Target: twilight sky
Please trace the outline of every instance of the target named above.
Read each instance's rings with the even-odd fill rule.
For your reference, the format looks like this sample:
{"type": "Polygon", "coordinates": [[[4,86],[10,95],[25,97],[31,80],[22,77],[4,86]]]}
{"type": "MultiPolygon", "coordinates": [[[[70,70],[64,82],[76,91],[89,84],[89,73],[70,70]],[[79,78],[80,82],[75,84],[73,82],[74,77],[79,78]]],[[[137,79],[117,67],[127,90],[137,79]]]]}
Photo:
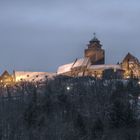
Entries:
{"type": "Polygon", "coordinates": [[[106,63],[109,64],[116,63],[122,60],[126,53],[130,52],[140,59],[140,0],[71,0],[0,0],[0,72],[6,69],[12,72],[13,69],[18,70],[43,71],[51,71],[55,72],[58,66],[63,64],[68,63],[78,58],[83,57],[84,51],[89,40],[93,37],[93,33],[96,32],[98,38],[100,39],[104,49],[106,50],[106,63]]]}

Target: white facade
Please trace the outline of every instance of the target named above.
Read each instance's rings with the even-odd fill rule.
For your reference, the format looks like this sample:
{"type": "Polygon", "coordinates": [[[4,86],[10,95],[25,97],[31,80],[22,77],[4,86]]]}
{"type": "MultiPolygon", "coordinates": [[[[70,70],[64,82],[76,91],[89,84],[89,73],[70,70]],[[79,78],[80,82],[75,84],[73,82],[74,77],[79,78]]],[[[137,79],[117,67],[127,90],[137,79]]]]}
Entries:
{"type": "Polygon", "coordinates": [[[46,81],[47,78],[51,78],[56,75],[54,73],[42,72],[34,72],[20,71],[14,71],[14,75],[13,73],[15,80],[15,82],[25,81],[32,82],[42,82],[46,81]]]}

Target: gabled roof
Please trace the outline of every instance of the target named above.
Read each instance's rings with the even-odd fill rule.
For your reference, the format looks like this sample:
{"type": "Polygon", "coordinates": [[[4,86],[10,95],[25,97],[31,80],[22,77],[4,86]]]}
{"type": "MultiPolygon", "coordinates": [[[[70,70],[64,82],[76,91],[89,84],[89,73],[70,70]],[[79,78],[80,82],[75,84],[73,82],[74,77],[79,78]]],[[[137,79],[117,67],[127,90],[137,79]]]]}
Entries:
{"type": "Polygon", "coordinates": [[[6,75],[9,76],[11,76],[6,69],[1,76],[2,77],[6,75]]]}
{"type": "Polygon", "coordinates": [[[134,61],[138,63],[139,63],[139,60],[134,56],[130,53],[129,53],[124,57],[123,62],[128,61],[134,61]]]}

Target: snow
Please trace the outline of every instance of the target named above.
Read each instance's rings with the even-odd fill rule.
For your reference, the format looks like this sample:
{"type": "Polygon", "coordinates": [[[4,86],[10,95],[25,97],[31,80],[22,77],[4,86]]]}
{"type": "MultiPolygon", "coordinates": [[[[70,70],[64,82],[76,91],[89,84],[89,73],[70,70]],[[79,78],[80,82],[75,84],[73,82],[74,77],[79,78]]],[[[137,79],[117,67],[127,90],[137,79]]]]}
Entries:
{"type": "Polygon", "coordinates": [[[87,67],[87,69],[99,70],[102,69],[112,69],[110,68],[115,69],[121,69],[121,66],[119,65],[110,65],[112,64],[104,65],[106,64],[102,65],[91,65],[90,60],[89,62],[89,58],[83,58],[79,59],[74,61],[74,62],[60,66],[57,71],[58,76],[59,74],[63,74],[66,73],[71,72],[72,69],[80,68],[85,67],[87,67]]]}
{"type": "Polygon", "coordinates": [[[83,67],[87,66],[88,64],[89,66],[89,58],[82,58],[77,60],[72,68],[83,67]]]}
{"type": "Polygon", "coordinates": [[[57,73],[58,74],[62,74],[68,72],[72,71],[71,70],[71,66],[72,68],[73,63],[68,64],[64,65],[63,65],[58,68],[57,73]]]}
{"type": "Polygon", "coordinates": [[[87,68],[89,69],[112,69],[110,68],[117,69],[121,69],[121,66],[119,65],[92,65],[87,68]]]}
{"type": "Polygon", "coordinates": [[[81,67],[85,67],[90,64],[89,62],[89,58],[80,58],[82,59],[78,59],[71,63],[64,65],[60,66],[57,71],[57,74],[61,74],[66,73],[72,71],[70,70],[76,68],[81,67]]]}
{"type": "Polygon", "coordinates": [[[43,81],[42,82],[46,80],[47,78],[51,78],[56,74],[45,72],[35,72],[21,71],[15,71],[14,74],[16,82],[21,81],[25,81],[34,82],[41,81],[39,82],[43,81]]]}

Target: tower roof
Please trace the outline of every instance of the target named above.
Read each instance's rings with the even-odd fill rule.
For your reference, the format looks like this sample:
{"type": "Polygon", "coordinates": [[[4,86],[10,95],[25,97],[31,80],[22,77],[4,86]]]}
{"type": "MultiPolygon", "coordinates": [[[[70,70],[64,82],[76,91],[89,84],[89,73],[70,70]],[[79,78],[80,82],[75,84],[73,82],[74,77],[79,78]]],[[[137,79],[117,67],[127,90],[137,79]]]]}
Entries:
{"type": "Polygon", "coordinates": [[[101,44],[99,39],[96,37],[96,33],[92,34],[95,36],[89,41],[88,47],[91,48],[97,47],[100,48],[102,47],[102,44],[101,44]]]}
{"type": "Polygon", "coordinates": [[[92,34],[95,36],[88,42],[92,43],[97,42],[95,43],[100,43],[100,40],[96,37],[96,33],[92,34]]]}

